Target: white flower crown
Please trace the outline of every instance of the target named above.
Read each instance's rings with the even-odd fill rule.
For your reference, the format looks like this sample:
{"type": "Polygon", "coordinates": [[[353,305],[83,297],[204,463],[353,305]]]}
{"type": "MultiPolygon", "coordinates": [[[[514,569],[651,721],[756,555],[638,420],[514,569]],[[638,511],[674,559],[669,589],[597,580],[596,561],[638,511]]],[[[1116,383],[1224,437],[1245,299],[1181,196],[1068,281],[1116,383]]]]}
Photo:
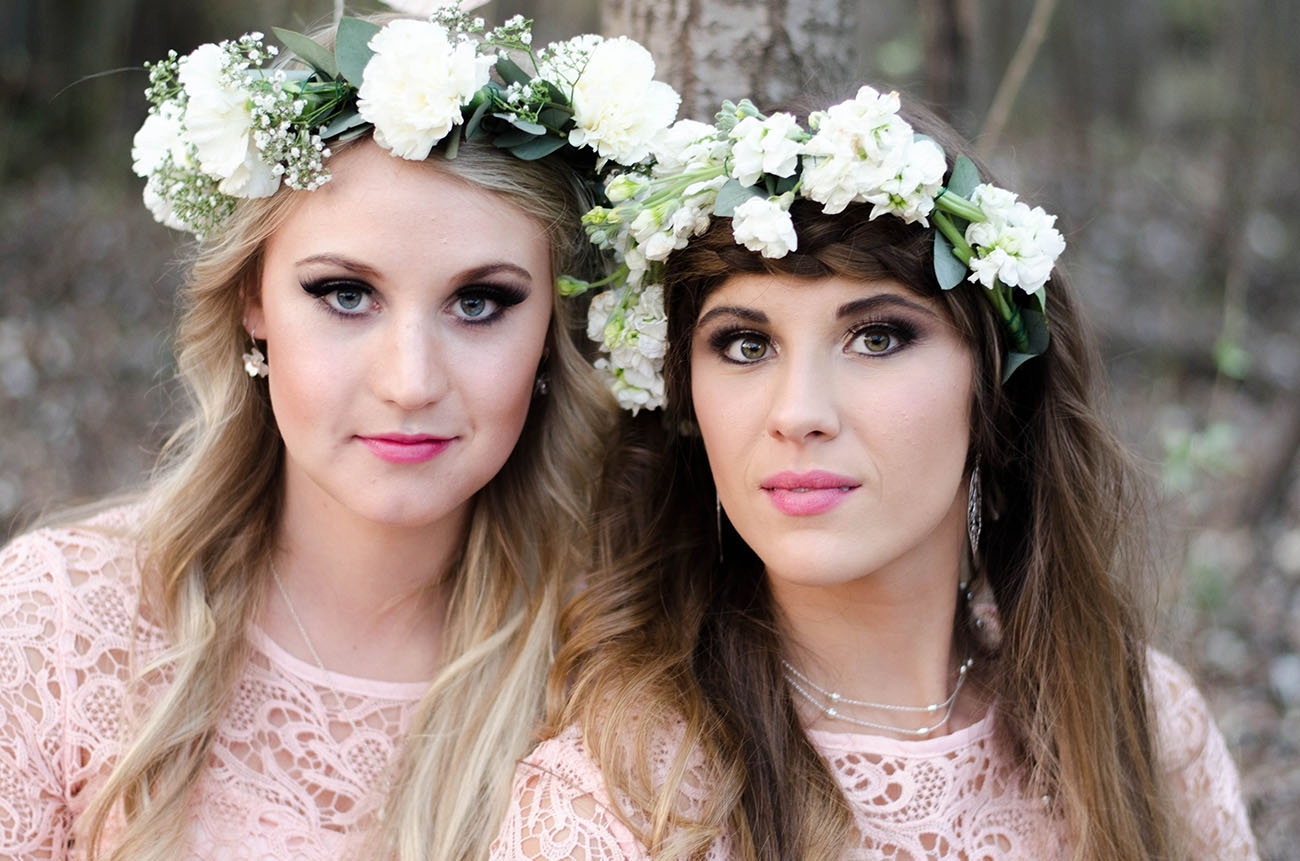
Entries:
{"type": "Polygon", "coordinates": [[[174,53],[150,66],[150,113],[135,138],[132,154],[135,173],[147,179],[143,200],[159,222],[203,236],[219,229],[240,199],[270,196],[282,185],[311,191],[329,180],[329,143],[353,138],[373,129],[374,139],[397,156],[421,161],[439,144],[453,158],[461,140],[484,139],[524,160],[538,159],[566,146],[589,153],[593,185],[608,165],[629,168],[651,156],[650,140],[673,122],[681,98],[669,85],[653,80],[655,68],[648,50],[632,40],[582,36],[532,51],[531,22],[519,16],[492,30],[452,4],[425,20],[399,19],[384,25],[349,17],[339,21],[333,51],[296,32],[274,30],[306,69],[264,67],[279,51],[254,32],[234,41],[202,45],[183,58],[174,53]],[[527,73],[511,56],[525,56],[534,70],[527,73]],[[494,68],[501,81],[489,79],[494,68]]]}
{"type": "Polygon", "coordinates": [[[608,177],[605,190],[612,206],[593,208],[584,218],[592,241],[614,252],[622,264],[612,276],[593,285],[567,278],[560,289],[570,296],[594,287],[609,287],[590,303],[588,334],[604,355],[596,362],[622,406],[634,412],[664,405],[663,364],[667,336],[660,271],[669,254],[706,230],[713,216],[730,217],[736,241],[768,258],[780,258],[798,247],[798,238],[788,211],[796,196],[819,202],[827,214],[839,213],[852,203],[873,203],[870,218],[889,215],[936,228],[934,262],[937,281],[945,291],[968,279],[982,285],[1006,326],[1011,347],[1004,363],[1004,380],[1022,363],[1046,350],[1045,285],[1065,244],[1052,215],[1018,201],[1013,193],[981,182],[972,161],[959,156],[944,186],[947,164],[942,148],[898,117],[899,97],[862,86],[855,98],[811,115],[806,130],[788,113],[761,114],[750,101],[725,102],[714,126],[690,120],[679,121],[654,141],[653,160],[608,177]]]}

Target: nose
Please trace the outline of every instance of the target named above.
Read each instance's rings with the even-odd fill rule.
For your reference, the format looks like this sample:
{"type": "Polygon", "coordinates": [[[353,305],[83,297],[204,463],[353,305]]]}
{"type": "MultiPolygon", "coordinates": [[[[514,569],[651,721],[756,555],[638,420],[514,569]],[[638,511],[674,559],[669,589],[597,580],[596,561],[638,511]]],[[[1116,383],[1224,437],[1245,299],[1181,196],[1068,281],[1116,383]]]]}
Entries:
{"type": "Polygon", "coordinates": [[[384,400],[406,410],[417,410],[441,399],[448,392],[449,376],[442,345],[431,325],[420,319],[399,320],[379,334],[372,373],[377,394],[384,400]]]}
{"type": "Polygon", "coordinates": [[[840,429],[840,419],[834,375],[833,361],[824,356],[788,349],[772,375],[768,423],[768,432],[772,437],[793,441],[806,441],[835,438],[840,429]]]}

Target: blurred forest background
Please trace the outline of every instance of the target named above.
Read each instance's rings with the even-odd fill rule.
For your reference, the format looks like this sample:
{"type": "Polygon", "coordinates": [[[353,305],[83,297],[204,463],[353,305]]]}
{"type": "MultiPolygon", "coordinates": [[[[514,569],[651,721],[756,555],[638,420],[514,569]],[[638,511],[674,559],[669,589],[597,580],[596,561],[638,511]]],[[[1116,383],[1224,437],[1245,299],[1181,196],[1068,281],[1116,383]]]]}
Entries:
{"type": "MultiPolygon", "coordinates": [[[[1070,243],[1066,263],[1090,308],[1105,350],[1122,432],[1150,463],[1162,489],[1167,586],[1161,600],[1161,645],[1189,666],[1199,679],[1239,762],[1263,857],[1300,859],[1300,336],[1300,289],[1294,265],[1300,222],[1300,4],[1290,0],[1111,0],[1058,4],[1048,0],[640,0],[495,0],[479,10],[492,23],[518,12],[537,16],[539,41],[590,31],[634,35],[653,47],[663,74],[687,94],[683,114],[708,119],[708,104],[749,94],[768,102],[803,93],[842,99],[865,80],[926,99],[985,147],[1008,185],[1057,214],[1070,243]]],[[[169,427],[178,401],[167,338],[186,239],[154,224],[138,201],[142,183],[130,173],[130,138],[145,115],[143,62],[255,29],[305,29],[329,19],[331,0],[4,0],[0,19],[0,539],[48,508],[139,484],[169,427]]],[[[377,2],[357,2],[348,11],[371,11],[377,2]]]]}

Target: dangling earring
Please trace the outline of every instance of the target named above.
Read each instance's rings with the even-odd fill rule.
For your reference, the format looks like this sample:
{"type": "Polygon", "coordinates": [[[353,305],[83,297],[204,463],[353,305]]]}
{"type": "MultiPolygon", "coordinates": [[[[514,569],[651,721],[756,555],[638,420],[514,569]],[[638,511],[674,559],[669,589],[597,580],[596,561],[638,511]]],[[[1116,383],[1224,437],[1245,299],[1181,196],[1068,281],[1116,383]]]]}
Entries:
{"type": "Polygon", "coordinates": [[[534,381],[533,392],[533,397],[538,398],[546,396],[549,392],[549,376],[544,369],[539,369],[534,381]]]}
{"type": "Polygon", "coordinates": [[[251,347],[249,351],[243,354],[244,369],[251,378],[266,378],[270,372],[265,356],[257,345],[254,331],[249,330],[249,334],[251,347]]]}
{"type": "Polygon", "coordinates": [[[971,571],[977,572],[970,581],[964,580],[959,584],[960,598],[965,600],[971,634],[979,646],[987,651],[997,651],[1002,639],[1002,627],[1000,614],[992,588],[979,563],[979,548],[982,535],[982,523],[983,505],[978,461],[971,473],[968,489],[967,523],[971,571]]]}
{"type": "Polygon", "coordinates": [[[720,496],[715,490],[716,533],[718,552],[718,560],[719,564],[724,563],[724,559],[722,537],[722,513],[720,496]]]}

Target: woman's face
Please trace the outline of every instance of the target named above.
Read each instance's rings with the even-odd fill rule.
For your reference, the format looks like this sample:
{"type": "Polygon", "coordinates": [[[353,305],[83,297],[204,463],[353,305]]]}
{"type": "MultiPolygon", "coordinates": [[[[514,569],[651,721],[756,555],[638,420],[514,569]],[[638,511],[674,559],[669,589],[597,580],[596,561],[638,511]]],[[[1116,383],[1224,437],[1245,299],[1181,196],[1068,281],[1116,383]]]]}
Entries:
{"type": "Polygon", "coordinates": [[[391,526],[410,527],[463,522],[471,498],[499,471],[516,444],[527,415],[551,317],[553,284],[548,242],[542,226],[503,198],[422,164],[403,161],[367,141],[331,159],[332,181],[302,196],[297,208],[266,244],[259,295],[249,301],[246,322],[266,344],[270,399],[286,451],[287,504],[322,518],[340,512],[391,526]]]}
{"type": "Polygon", "coordinates": [[[704,300],[691,345],[691,389],[696,415],[724,511],[740,535],[763,561],[772,585],[833,586],[870,577],[907,588],[919,578],[952,577],[963,547],[965,515],[964,466],[967,454],[973,379],[973,356],[936,302],[919,296],[894,280],[860,281],[839,277],[815,279],[746,274],[730,278],[704,300]]]}

